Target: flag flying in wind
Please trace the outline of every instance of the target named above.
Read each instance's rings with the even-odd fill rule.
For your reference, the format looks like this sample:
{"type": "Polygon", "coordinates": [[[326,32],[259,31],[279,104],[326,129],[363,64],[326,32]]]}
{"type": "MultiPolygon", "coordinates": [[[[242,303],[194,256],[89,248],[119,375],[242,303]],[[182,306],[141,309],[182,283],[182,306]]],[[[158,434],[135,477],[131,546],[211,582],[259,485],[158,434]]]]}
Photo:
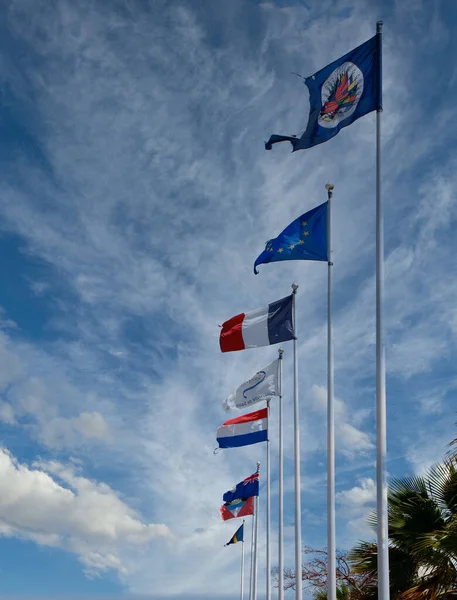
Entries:
{"type": "Polygon", "coordinates": [[[222,352],[236,351],[251,348],[266,346],[294,339],[294,329],[292,315],[292,294],[265,307],[237,315],[223,323],[220,335],[220,347],[222,352]]]}
{"type": "Polygon", "coordinates": [[[382,107],[380,74],[380,43],[377,42],[379,34],[316,73],[304,79],[309,91],[310,101],[310,109],[307,127],[301,137],[294,136],[272,135],[265,145],[266,150],[271,150],[273,144],[284,141],[290,141],[293,147],[293,151],[309,148],[329,140],[333,137],[342,129],[368,113],[382,107]]]}
{"type": "Polygon", "coordinates": [[[254,497],[248,497],[234,500],[230,502],[227,502],[220,507],[221,516],[224,521],[229,519],[252,515],[254,514],[254,497]]]}
{"type": "Polygon", "coordinates": [[[223,498],[224,502],[230,502],[236,499],[251,496],[259,496],[259,472],[256,472],[239,483],[231,490],[224,493],[223,498]]]}
{"type": "Polygon", "coordinates": [[[226,546],[240,542],[244,542],[244,522],[238,529],[229,541],[229,542],[224,545],[225,546],[226,546]]]}
{"type": "Polygon", "coordinates": [[[233,419],[228,420],[221,425],[217,430],[217,441],[220,448],[230,448],[250,445],[268,440],[268,409],[266,408],[261,410],[249,413],[233,419]]]}
{"type": "Polygon", "coordinates": [[[279,359],[276,360],[257,372],[252,378],[242,384],[224,400],[223,405],[226,412],[234,409],[242,409],[259,402],[269,400],[271,397],[279,394],[278,379],[278,375],[279,359]]]}
{"type": "Polygon", "coordinates": [[[254,268],[254,273],[258,274],[257,265],[278,261],[293,260],[304,260],[327,261],[327,214],[328,202],[326,202],[302,215],[290,224],[275,238],[268,241],[264,250],[255,261],[254,268]]]}

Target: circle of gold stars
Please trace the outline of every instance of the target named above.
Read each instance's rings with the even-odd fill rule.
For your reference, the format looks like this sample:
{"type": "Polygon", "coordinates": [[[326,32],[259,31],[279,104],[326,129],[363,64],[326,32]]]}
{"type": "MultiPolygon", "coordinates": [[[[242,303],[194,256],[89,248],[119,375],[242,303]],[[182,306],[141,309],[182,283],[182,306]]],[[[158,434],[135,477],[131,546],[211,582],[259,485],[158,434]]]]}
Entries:
{"type": "MultiPolygon", "coordinates": [[[[266,251],[269,252],[274,252],[273,245],[271,242],[268,242],[266,247],[266,251]]],[[[294,250],[297,245],[293,243],[288,246],[287,250],[294,250]]],[[[310,235],[310,233],[307,229],[302,232],[303,237],[306,237],[310,235]]],[[[286,248],[284,247],[279,247],[277,251],[279,254],[283,253],[286,248]]],[[[300,238],[298,242],[298,245],[303,245],[306,241],[304,239],[300,238]]],[[[308,225],[307,221],[302,221],[300,225],[304,228],[308,225]]]]}

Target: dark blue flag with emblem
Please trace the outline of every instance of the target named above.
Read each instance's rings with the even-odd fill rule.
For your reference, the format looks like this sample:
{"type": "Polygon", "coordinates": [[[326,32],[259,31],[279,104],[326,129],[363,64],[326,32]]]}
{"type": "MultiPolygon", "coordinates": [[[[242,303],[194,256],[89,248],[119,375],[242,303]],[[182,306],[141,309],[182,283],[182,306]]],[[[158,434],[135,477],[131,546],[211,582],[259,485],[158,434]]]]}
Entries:
{"type": "Polygon", "coordinates": [[[380,33],[376,36],[311,76],[304,79],[309,91],[310,101],[310,109],[307,127],[301,137],[280,135],[272,135],[265,145],[266,150],[271,150],[273,144],[285,141],[291,142],[294,151],[309,148],[329,140],[333,137],[344,127],[349,125],[359,118],[374,110],[382,108],[381,69],[381,50],[380,33]]]}
{"type": "Polygon", "coordinates": [[[303,260],[328,261],[327,250],[327,217],[328,201],[321,205],[309,211],[298,218],[289,225],[275,238],[268,241],[264,250],[255,261],[254,268],[254,273],[258,274],[257,265],[273,262],[291,260],[303,260]]]}
{"type": "Polygon", "coordinates": [[[244,542],[244,522],[238,529],[229,541],[223,546],[226,546],[240,542],[244,542]]]}

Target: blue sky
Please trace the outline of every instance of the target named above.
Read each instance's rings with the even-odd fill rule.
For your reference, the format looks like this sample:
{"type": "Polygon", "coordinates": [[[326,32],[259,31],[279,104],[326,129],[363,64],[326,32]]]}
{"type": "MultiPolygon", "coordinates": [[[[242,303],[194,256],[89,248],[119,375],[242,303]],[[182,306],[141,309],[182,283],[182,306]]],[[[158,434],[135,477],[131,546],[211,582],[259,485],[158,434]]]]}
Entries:
{"type": "MultiPolygon", "coordinates": [[[[219,325],[229,317],[288,295],[292,281],[299,282],[298,309],[301,414],[303,543],[317,547],[325,546],[326,264],[300,262],[268,264],[254,277],[251,266],[266,242],[300,214],[325,200],[325,182],[335,183],[333,222],[337,484],[337,544],[342,549],[370,536],[364,517],[374,504],[375,382],[374,113],[362,118],[325,145],[293,154],[285,143],[266,153],[263,144],[271,133],[299,133],[305,128],[308,103],[305,87],[291,72],[309,75],[374,35],[376,20],[384,19],[383,195],[385,204],[388,467],[390,477],[421,472],[442,456],[455,433],[456,277],[454,228],[457,220],[454,98],[457,90],[455,23],[457,8],[452,2],[421,0],[378,2],[347,0],[312,2],[178,2],[127,0],[5,0],[0,6],[0,432],[0,571],[3,595],[19,597],[148,595],[181,599],[238,595],[239,546],[223,547],[236,525],[219,522],[221,494],[265,460],[263,445],[213,454],[216,427],[225,419],[220,403],[238,384],[276,356],[276,347],[222,355],[218,347],[219,325]]],[[[286,463],[286,562],[293,566],[293,480],[291,347],[285,344],[286,463]]],[[[276,442],[273,436],[273,485],[276,490],[276,442]]]]}

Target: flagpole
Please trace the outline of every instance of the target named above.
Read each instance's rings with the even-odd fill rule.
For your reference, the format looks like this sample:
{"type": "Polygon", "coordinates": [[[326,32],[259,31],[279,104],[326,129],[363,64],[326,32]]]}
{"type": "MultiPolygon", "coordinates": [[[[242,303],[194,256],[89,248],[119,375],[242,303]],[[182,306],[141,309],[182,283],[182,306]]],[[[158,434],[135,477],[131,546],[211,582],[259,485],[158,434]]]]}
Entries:
{"type": "MultiPolygon", "coordinates": [[[[270,450],[269,429],[268,429],[266,466],[267,491],[266,498],[266,528],[267,526],[266,536],[266,600],[271,600],[271,557],[270,553],[271,549],[270,542],[271,515],[270,511],[271,507],[270,498],[270,450]]],[[[270,399],[267,401],[268,419],[270,418],[270,399]]]]}
{"type": "Polygon", "coordinates": [[[295,507],[295,590],[296,600],[302,600],[302,565],[301,556],[302,552],[301,531],[301,487],[300,464],[300,439],[299,416],[298,385],[298,367],[297,344],[296,300],[296,294],[299,286],[296,283],[292,284],[293,296],[293,301],[292,305],[294,333],[293,345],[294,351],[294,485],[295,507]]]}
{"type": "Polygon", "coordinates": [[[283,366],[283,356],[284,352],[283,348],[278,350],[279,360],[279,468],[278,472],[279,484],[279,498],[278,502],[279,510],[278,539],[278,562],[279,566],[278,589],[278,600],[284,600],[284,558],[283,553],[284,549],[283,534],[283,392],[282,388],[283,366]]]}
{"type": "Polygon", "coordinates": [[[241,564],[241,583],[240,596],[240,600],[244,600],[244,584],[245,562],[245,552],[244,543],[245,545],[244,538],[244,527],[245,521],[244,518],[242,522],[243,530],[243,539],[241,543],[242,543],[241,564]]]}
{"type": "MultiPolygon", "coordinates": [[[[254,549],[253,572],[252,600],[257,600],[257,585],[258,563],[257,551],[258,549],[258,527],[259,505],[259,496],[256,496],[255,505],[255,515],[254,544],[254,549]]],[[[257,473],[260,469],[260,462],[257,462],[257,473]]]]}
{"type": "Polygon", "coordinates": [[[254,514],[252,518],[251,544],[250,563],[250,581],[249,596],[249,600],[253,600],[253,583],[254,561],[254,554],[255,532],[255,518],[256,510],[254,507],[254,514]]]}
{"type": "Polygon", "coordinates": [[[335,439],[334,430],[335,426],[334,411],[334,373],[333,350],[332,307],[332,277],[333,263],[331,259],[332,248],[331,239],[331,202],[334,186],[328,182],[325,187],[328,195],[327,220],[327,245],[328,267],[328,300],[327,307],[328,311],[327,320],[328,329],[327,342],[327,552],[327,600],[336,600],[336,545],[335,522],[335,439]]]}
{"type": "Polygon", "coordinates": [[[378,600],[389,600],[390,596],[389,581],[388,524],[386,463],[387,440],[386,425],[385,352],[383,336],[383,307],[384,285],[384,248],[383,211],[381,195],[381,123],[382,101],[382,34],[383,22],[378,20],[376,29],[377,33],[378,55],[378,102],[376,114],[376,362],[377,384],[376,388],[377,454],[377,540],[378,566],[378,600]]]}

